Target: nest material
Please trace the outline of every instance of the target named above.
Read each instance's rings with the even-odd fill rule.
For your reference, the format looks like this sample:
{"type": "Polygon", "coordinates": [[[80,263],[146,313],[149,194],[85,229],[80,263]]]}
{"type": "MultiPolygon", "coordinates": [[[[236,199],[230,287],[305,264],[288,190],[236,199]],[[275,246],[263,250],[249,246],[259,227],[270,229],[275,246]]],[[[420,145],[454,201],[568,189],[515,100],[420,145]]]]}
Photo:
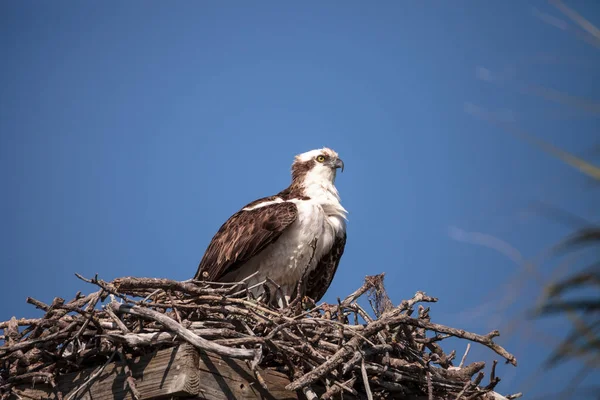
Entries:
{"type": "MultiPolygon", "coordinates": [[[[484,362],[463,365],[466,353],[459,366],[453,366],[455,351],[446,355],[439,343],[452,336],[483,344],[515,366],[516,358],[492,340],[499,332],[480,335],[430,322],[429,308],[417,303],[438,301],[422,292],[394,307],[384,290],[383,275],[367,277],[362,287],[336,304],[315,304],[309,299],[295,299],[287,309],[279,310],[244,296],[244,283],[232,284],[125,277],[108,282],[78,277],[99,287],[98,291],[85,296],[79,293],[70,303],[56,297],[50,306],[31,298],[26,300],[46,313],[41,319],[13,319],[0,324],[4,331],[4,343],[0,348],[0,393],[3,399],[9,397],[17,384],[44,382],[56,387],[56,379],[64,374],[111,362],[116,356],[124,359],[186,342],[201,350],[247,361],[261,385],[266,386],[257,367],[277,369],[288,374],[292,382],[285,388],[302,392],[309,399],[339,397],[341,392],[371,399],[420,397],[432,399],[511,399],[521,394],[503,397],[492,391],[500,380],[495,374],[496,360],[492,366],[488,385],[482,383],[484,362]],[[367,297],[375,316],[370,315],[356,300],[367,297]]],[[[126,380],[134,396],[140,398],[133,379],[126,380]]]]}

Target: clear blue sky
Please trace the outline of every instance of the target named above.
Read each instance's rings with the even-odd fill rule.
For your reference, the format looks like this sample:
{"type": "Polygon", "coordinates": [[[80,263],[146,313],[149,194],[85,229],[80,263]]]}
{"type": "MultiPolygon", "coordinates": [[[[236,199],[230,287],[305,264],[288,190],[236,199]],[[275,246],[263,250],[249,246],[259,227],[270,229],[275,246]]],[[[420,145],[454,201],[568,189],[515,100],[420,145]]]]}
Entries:
{"type": "MultiPolygon", "coordinates": [[[[325,299],[331,301],[356,289],[365,275],[384,272],[392,300],[396,303],[422,289],[442,300],[431,309],[434,320],[483,333],[499,327],[505,334],[498,340],[516,354],[520,366],[500,368],[501,391],[529,390],[532,398],[569,382],[576,371],[563,367],[536,380],[532,388],[525,385],[549,351],[549,344],[536,333],[543,328],[564,332],[565,321],[510,325],[534,301],[538,287],[515,263],[495,250],[463,242],[448,235],[451,227],[495,236],[518,248],[526,258],[535,256],[569,232],[571,227],[531,212],[530,203],[541,200],[598,221],[598,193],[587,180],[549,156],[465,111],[480,106],[575,154],[599,158],[590,152],[597,143],[598,115],[544,99],[525,89],[530,85],[542,85],[600,102],[600,53],[586,43],[547,15],[569,21],[545,1],[383,1],[376,4],[354,1],[300,2],[135,1],[59,2],[6,1],[0,2],[0,180],[2,184],[0,238],[0,320],[40,315],[24,301],[28,295],[50,303],[55,295],[71,299],[77,290],[93,290],[75,278],[73,272],[109,279],[127,275],[190,279],[212,235],[225,219],[247,202],[283,189],[289,182],[289,168],[295,154],[325,145],[338,151],[347,166],[336,182],[349,214],[348,243],[339,271],[325,299]]],[[[570,5],[596,23],[600,23],[600,5],[592,1],[570,1],[570,5]]],[[[489,350],[475,346],[469,361],[495,358],[489,350]]],[[[451,342],[462,355],[465,342],[451,342]]]]}

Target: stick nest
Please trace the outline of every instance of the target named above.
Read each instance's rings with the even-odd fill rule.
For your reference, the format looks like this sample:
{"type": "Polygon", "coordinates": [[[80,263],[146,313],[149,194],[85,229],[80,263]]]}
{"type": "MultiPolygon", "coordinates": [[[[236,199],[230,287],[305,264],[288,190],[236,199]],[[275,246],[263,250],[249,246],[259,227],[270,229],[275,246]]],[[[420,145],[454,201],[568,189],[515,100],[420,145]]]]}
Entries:
{"type": "MultiPolygon", "coordinates": [[[[46,313],[39,319],[15,319],[0,324],[5,333],[0,338],[4,343],[0,348],[0,394],[3,400],[10,397],[18,385],[43,382],[57,388],[56,381],[61,375],[119,360],[125,362],[133,357],[186,342],[203,351],[211,351],[222,356],[246,360],[261,385],[265,385],[259,370],[272,367],[289,375],[291,382],[286,389],[299,391],[307,398],[339,398],[340,394],[370,399],[399,398],[446,399],[512,399],[520,395],[502,396],[492,391],[500,380],[495,374],[496,360],[491,369],[489,383],[482,384],[484,363],[479,361],[463,366],[466,353],[459,366],[454,366],[455,351],[445,354],[439,343],[451,336],[486,345],[509,363],[516,365],[516,358],[492,340],[500,334],[496,331],[480,335],[430,322],[430,308],[419,304],[438,301],[422,292],[394,307],[384,290],[383,275],[369,276],[358,290],[336,303],[315,305],[310,299],[296,299],[283,311],[248,298],[244,283],[232,284],[126,277],[107,282],[97,279],[79,278],[96,286],[99,290],[87,295],[78,294],[69,303],[58,297],[49,305],[31,298],[26,300],[46,313]],[[368,313],[359,303],[359,299],[372,308],[368,313]]],[[[140,397],[132,378],[127,380],[134,398],[140,397]]],[[[62,399],[62,393],[55,393],[58,400],[62,399]]]]}

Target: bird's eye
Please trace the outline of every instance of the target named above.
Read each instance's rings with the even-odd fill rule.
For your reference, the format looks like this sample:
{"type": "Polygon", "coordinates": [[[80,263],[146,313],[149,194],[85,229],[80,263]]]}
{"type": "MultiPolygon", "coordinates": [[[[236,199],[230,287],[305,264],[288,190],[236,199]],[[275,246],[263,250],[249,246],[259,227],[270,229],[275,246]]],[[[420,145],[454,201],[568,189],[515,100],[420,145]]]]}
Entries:
{"type": "Polygon", "coordinates": [[[325,156],[321,155],[320,155],[318,156],[317,156],[316,160],[321,163],[325,161],[325,156]]]}

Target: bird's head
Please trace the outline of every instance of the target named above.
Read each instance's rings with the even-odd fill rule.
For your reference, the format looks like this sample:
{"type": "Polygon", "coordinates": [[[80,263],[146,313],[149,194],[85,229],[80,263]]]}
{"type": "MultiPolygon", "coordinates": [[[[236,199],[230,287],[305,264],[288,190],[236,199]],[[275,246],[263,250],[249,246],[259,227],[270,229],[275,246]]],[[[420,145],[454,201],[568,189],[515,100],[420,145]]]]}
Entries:
{"type": "Polygon", "coordinates": [[[344,167],[344,163],[335,151],[328,148],[323,148],[310,151],[297,155],[292,166],[292,175],[293,181],[306,186],[314,184],[334,183],[338,167],[343,171],[344,167]]]}

